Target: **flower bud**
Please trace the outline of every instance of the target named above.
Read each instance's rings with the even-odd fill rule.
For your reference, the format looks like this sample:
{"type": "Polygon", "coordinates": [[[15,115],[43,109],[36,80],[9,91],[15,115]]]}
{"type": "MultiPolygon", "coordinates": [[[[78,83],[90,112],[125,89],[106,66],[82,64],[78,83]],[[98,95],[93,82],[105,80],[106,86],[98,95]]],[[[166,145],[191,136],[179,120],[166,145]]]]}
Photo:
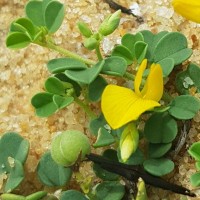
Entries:
{"type": "Polygon", "coordinates": [[[187,19],[195,22],[200,23],[200,1],[198,0],[173,0],[172,3],[173,6],[175,11],[179,14],[186,18],[187,19]]]}
{"type": "Polygon", "coordinates": [[[142,178],[139,178],[138,181],[137,186],[138,190],[136,198],[136,200],[148,200],[148,199],[147,195],[144,180],[143,182],[142,178]]]}
{"type": "Polygon", "coordinates": [[[137,148],[139,140],[139,134],[134,123],[131,123],[127,125],[123,131],[120,140],[120,145],[121,159],[124,161],[122,162],[126,162],[131,155],[137,148]]]}
{"type": "Polygon", "coordinates": [[[85,47],[90,50],[96,49],[96,48],[98,44],[98,42],[94,37],[90,37],[90,38],[85,39],[84,44],[85,47]]]}
{"type": "Polygon", "coordinates": [[[82,133],[78,131],[72,130],[68,130],[58,135],[53,139],[51,147],[51,155],[54,161],[59,164],[63,166],[70,166],[74,164],[77,160],[79,158],[83,159],[87,153],[88,154],[91,152],[90,145],[88,138],[82,133]]]}
{"type": "Polygon", "coordinates": [[[90,29],[87,25],[86,23],[80,21],[80,22],[77,23],[79,30],[83,36],[87,37],[88,38],[92,35],[92,31],[90,29]]]}
{"type": "Polygon", "coordinates": [[[103,35],[106,36],[114,32],[114,30],[118,27],[120,20],[120,18],[121,10],[119,10],[117,11],[106,18],[102,23],[99,28],[98,32],[103,35]]]}

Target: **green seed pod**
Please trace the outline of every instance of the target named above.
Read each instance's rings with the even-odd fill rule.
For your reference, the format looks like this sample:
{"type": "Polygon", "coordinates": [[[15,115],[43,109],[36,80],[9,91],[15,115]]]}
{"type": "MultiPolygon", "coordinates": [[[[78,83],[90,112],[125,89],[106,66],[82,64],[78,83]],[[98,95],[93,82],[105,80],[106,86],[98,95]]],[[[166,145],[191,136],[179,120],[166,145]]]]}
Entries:
{"type": "Polygon", "coordinates": [[[92,31],[90,29],[87,25],[86,23],[80,21],[80,22],[77,23],[79,30],[83,36],[87,37],[88,38],[92,35],[92,31]]]}
{"type": "Polygon", "coordinates": [[[87,49],[92,50],[96,48],[98,44],[98,41],[93,37],[92,37],[85,39],[84,44],[84,45],[87,49]]]}
{"type": "Polygon", "coordinates": [[[58,135],[53,139],[51,149],[51,155],[54,161],[59,164],[63,166],[70,166],[74,164],[76,162],[80,155],[81,155],[81,159],[83,159],[87,153],[88,154],[91,152],[90,145],[88,138],[82,133],[78,131],[72,130],[68,130],[58,135]]]}
{"type": "Polygon", "coordinates": [[[117,11],[111,15],[106,18],[102,23],[99,28],[98,32],[103,35],[106,36],[114,32],[115,29],[119,26],[120,18],[121,10],[119,10],[117,11]]]}

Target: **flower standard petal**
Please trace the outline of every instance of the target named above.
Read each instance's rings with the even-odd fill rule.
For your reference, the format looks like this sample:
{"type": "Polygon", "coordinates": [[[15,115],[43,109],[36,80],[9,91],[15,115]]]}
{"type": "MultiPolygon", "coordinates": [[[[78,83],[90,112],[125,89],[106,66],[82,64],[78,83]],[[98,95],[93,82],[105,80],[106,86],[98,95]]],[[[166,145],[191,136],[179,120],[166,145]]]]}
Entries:
{"type": "Polygon", "coordinates": [[[139,68],[136,74],[134,83],[134,87],[135,93],[139,96],[141,96],[140,87],[142,81],[142,77],[145,69],[146,69],[147,63],[147,59],[144,59],[139,67],[139,68]]]}
{"type": "Polygon", "coordinates": [[[195,22],[200,23],[200,1],[198,0],[173,0],[172,3],[173,6],[175,11],[187,19],[195,22]]]}
{"type": "Polygon", "coordinates": [[[148,110],[152,109],[157,106],[161,106],[158,102],[151,100],[144,99],[140,97],[137,96],[132,90],[122,87],[114,85],[108,85],[105,89],[102,95],[101,107],[105,118],[108,123],[113,129],[117,129],[131,121],[137,120],[141,114],[148,110]]]}
{"type": "Polygon", "coordinates": [[[159,101],[161,98],[163,94],[163,76],[162,69],[159,64],[152,64],[150,70],[149,74],[144,87],[141,93],[144,99],[150,99],[155,101],[159,101]]]}

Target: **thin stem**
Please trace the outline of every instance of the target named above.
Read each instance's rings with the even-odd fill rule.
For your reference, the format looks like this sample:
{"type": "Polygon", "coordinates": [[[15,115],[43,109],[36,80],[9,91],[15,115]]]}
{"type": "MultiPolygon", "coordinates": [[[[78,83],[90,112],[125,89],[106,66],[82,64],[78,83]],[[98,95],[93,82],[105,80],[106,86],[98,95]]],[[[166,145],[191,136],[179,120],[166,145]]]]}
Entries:
{"type": "Polygon", "coordinates": [[[91,110],[89,106],[79,99],[77,98],[75,98],[75,102],[80,106],[91,119],[95,119],[97,117],[95,113],[91,110]]]}
{"type": "Polygon", "coordinates": [[[46,41],[46,43],[40,42],[39,43],[38,41],[34,43],[37,44],[41,46],[46,47],[50,49],[54,50],[60,53],[61,54],[65,55],[67,57],[73,58],[85,63],[86,64],[90,65],[94,65],[96,62],[92,60],[88,59],[86,59],[82,57],[77,54],[65,49],[61,47],[56,45],[53,43],[49,41],[46,41]]]}
{"type": "Polygon", "coordinates": [[[135,78],[135,76],[134,75],[129,73],[130,72],[125,72],[124,77],[125,78],[126,78],[130,80],[134,80],[135,78]]]}
{"type": "Polygon", "coordinates": [[[97,56],[99,61],[103,60],[103,56],[102,56],[100,48],[100,43],[98,46],[97,44],[96,50],[95,48],[97,56]]]}

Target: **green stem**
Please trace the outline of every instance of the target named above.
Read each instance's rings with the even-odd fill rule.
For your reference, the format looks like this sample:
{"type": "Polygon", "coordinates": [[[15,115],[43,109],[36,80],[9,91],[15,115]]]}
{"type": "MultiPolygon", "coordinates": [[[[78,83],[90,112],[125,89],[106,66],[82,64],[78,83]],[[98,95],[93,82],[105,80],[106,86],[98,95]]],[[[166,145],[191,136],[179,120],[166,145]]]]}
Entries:
{"type": "Polygon", "coordinates": [[[134,80],[135,78],[135,76],[134,75],[129,73],[130,72],[125,72],[124,77],[125,78],[126,78],[130,80],[134,80]]]}
{"type": "Polygon", "coordinates": [[[75,98],[75,102],[80,106],[91,119],[95,119],[97,117],[95,113],[91,110],[89,106],[79,99],[77,98],[75,98]]]}
{"type": "Polygon", "coordinates": [[[46,47],[50,49],[54,50],[60,53],[61,54],[65,55],[67,57],[73,58],[80,61],[85,63],[86,64],[90,65],[94,65],[96,62],[92,60],[88,59],[86,59],[82,57],[77,54],[65,49],[61,47],[56,45],[53,43],[49,41],[46,41],[46,43],[38,42],[39,41],[35,42],[37,44],[41,46],[46,47]]]}
{"type": "Polygon", "coordinates": [[[102,56],[100,48],[100,44],[98,44],[95,50],[99,61],[103,60],[103,56],[102,56]]]}

